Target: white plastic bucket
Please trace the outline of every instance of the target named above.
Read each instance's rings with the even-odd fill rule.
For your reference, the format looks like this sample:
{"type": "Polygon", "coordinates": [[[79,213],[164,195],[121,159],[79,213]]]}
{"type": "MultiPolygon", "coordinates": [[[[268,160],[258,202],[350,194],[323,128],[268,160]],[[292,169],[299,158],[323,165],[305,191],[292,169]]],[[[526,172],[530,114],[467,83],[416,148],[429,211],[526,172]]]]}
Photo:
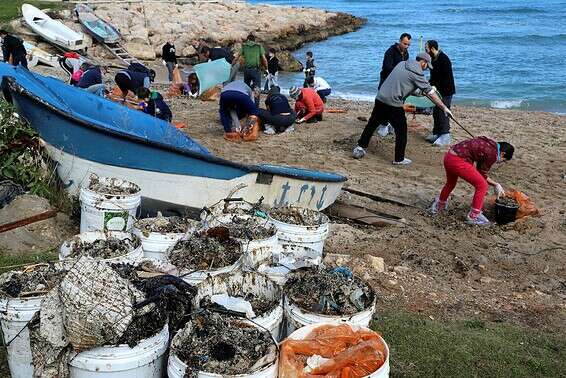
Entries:
{"type": "Polygon", "coordinates": [[[31,351],[29,332],[27,324],[32,318],[36,312],[40,310],[42,301],[44,296],[39,297],[21,298],[4,298],[0,299],[0,321],[5,343],[11,342],[7,348],[7,359],[12,378],[32,378],[34,370],[31,351]]]}
{"type": "Polygon", "coordinates": [[[283,297],[282,289],[265,275],[253,272],[239,272],[231,275],[225,274],[207,278],[197,286],[197,293],[193,300],[193,306],[199,309],[201,300],[205,297],[225,293],[231,296],[238,296],[243,297],[247,294],[252,294],[270,301],[277,300],[278,305],[261,315],[251,319],[254,322],[247,322],[253,325],[258,325],[263,328],[269,330],[275,340],[279,341],[281,336],[283,317],[283,309],[282,305],[283,297]]]}
{"type": "Polygon", "coordinates": [[[165,354],[168,348],[169,336],[168,326],[166,325],[157,335],[140,341],[135,347],[131,348],[127,345],[97,347],[77,354],[71,357],[70,364],[70,378],[125,377],[138,378],[136,377],[153,378],[162,378],[165,367],[165,354]]]}
{"type": "Polygon", "coordinates": [[[139,237],[142,244],[143,256],[150,259],[161,261],[166,261],[166,251],[170,248],[186,234],[182,233],[162,233],[152,232],[144,234],[145,233],[135,227],[133,228],[133,234],[139,237]]]}
{"type": "MultiPolygon", "coordinates": [[[[306,247],[322,253],[324,247],[324,243],[329,233],[329,220],[327,216],[323,214],[319,214],[322,218],[322,223],[317,226],[304,226],[281,222],[269,216],[270,222],[274,224],[278,231],[278,237],[280,246],[284,248],[288,246],[293,247],[306,247]]],[[[303,210],[306,211],[313,211],[311,210],[303,210]]]]}
{"type": "MultiPolygon", "coordinates": [[[[389,348],[387,344],[383,338],[379,336],[385,347],[387,355],[384,363],[378,370],[363,378],[388,378],[390,370],[390,353],[389,348]]],[[[287,337],[287,339],[296,340],[302,340],[306,338],[314,329],[320,326],[327,325],[330,323],[322,324],[313,324],[305,326],[295,331],[287,337]]],[[[350,323],[350,324],[354,329],[357,327],[366,330],[370,330],[366,327],[363,327],[355,325],[350,323]]]]}
{"type": "MultiPolygon", "coordinates": [[[[279,242],[275,226],[269,221],[265,219],[254,217],[262,226],[269,228],[275,232],[273,236],[264,239],[250,240],[238,239],[242,244],[244,255],[242,265],[247,268],[256,268],[261,263],[269,259],[278,248],[279,242]]],[[[210,226],[220,226],[229,224],[232,220],[234,216],[245,219],[253,218],[251,215],[243,214],[223,214],[212,219],[210,226]]]]}
{"type": "Polygon", "coordinates": [[[91,231],[131,231],[136,214],[141,201],[141,189],[134,183],[116,178],[99,178],[99,182],[106,183],[125,188],[130,188],[137,191],[133,194],[115,195],[96,192],[87,188],[80,188],[81,215],[80,230],[81,233],[91,231]]]}
{"type": "MultiPolygon", "coordinates": [[[[261,370],[248,374],[229,375],[221,374],[223,375],[199,371],[198,378],[278,378],[278,366],[277,361],[261,370]]],[[[167,373],[169,378],[183,378],[187,369],[187,365],[182,361],[173,353],[171,353],[168,360],[167,373]]]]}
{"type": "Polygon", "coordinates": [[[71,239],[64,242],[60,248],[59,259],[62,260],[66,259],[71,253],[76,238],[77,238],[84,242],[93,242],[98,239],[105,239],[108,237],[115,237],[122,240],[125,239],[138,239],[139,245],[131,251],[124,255],[101,260],[112,263],[130,263],[134,264],[143,257],[143,252],[141,243],[138,237],[130,233],[126,232],[113,231],[104,233],[93,231],[91,232],[87,232],[77,235],[71,239]]]}
{"type": "Polygon", "coordinates": [[[239,270],[242,264],[243,255],[234,264],[214,270],[208,270],[192,272],[189,274],[185,274],[188,272],[180,272],[183,280],[189,284],[195,286],[202,282],[207,278],[216,276],[222,274],[229,274],[239,270]]]}
{"type": "Polygon", "coordinates": [[[346,322],[357,326],[368,327],[376,308],[376,297],[374,294],[374,299],[370,307],[364,310],[351,315],[346,315],[342,316],[336,315],[326,315],[313,313],[305,310],[290,301],[290,299],[286,296],[284,300],[284,307],[287,324],[287,335],[290,335],[295,330],[307,325],[323,323],[337,323],[346,322]]]}

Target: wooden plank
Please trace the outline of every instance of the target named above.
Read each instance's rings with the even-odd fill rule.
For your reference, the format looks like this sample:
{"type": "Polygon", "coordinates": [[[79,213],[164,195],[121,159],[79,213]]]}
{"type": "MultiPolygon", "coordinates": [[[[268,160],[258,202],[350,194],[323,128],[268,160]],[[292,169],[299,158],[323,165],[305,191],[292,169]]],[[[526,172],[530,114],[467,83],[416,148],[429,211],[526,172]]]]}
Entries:
{"type": "Polygon", "coordinates": [[[390,203],[405,207],[417,207],[407,203],[400,200],[387,197],[380,195],[370,193],[355,189],[347,187],[343,187],[342,190],[353,194],[371,199],[375,201],[380,202],[390,203]]]}
{"type": "Polygon", "coordinates": [[[57,214],[57,210],[51,209],[39,214],[26,218],[16,221],[0,225],[0,233],[6,232],[14,229],[34,223],[40,221],[48,219],[53,217],[57,214]]]}
{"type": "Polygon", "coordinates": [[[407,223],[405,219],[394,215],[381,212],[366,208],[361,206],[353,205],[341,201],[337,201],[328,208],[328,214],[335,216],[349,219],[359,223],[376,226],[394,225],[399,226],[403,226],[407,223]]]}

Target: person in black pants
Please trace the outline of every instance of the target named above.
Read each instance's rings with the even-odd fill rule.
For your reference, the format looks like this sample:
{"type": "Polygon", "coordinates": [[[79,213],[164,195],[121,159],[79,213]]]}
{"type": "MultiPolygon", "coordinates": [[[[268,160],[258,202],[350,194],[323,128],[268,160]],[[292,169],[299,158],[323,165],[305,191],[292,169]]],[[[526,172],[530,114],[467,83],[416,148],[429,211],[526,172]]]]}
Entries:
{"type": "Polygon", "coordinates": [[[2,29],[0,32],[0,37],[2,38],[2,42],[3,58],[4,62],[10,62],[10,59],[12,65],[16,66],[20,65],[28,70],[27,58],[26,57],[27,53],[23,44],[22,40],[14,36],[9,34],[7,31],[2,29]]]}
{"type": "Polygon", "coordinates": [[[168,40],[162,48],[162,58],[167,68],[169,81],[172,82],[173,80],[173,71],[177,64],[176,49],[172,41],[168,40]]]}
{"type": "MultiPolygon", "coordinates": [[[[442,98],[442,102],[450,109],[453,96],[456,92],[454,79],[451,61],[447,55],[439,49],[437,40],[428,40],[425,45],[426,50],[432,58],[433,66],[430,76],[430,84],[435,86],[442,98]]],[[[432,134],[427,136],[426,140],[438,146],[443,146],[451,144],[450,125],[450,120],[439,107],[435,107],[433,111],[433,116],[434,124],[432,134]]]]}
{"type": "Polygon", "coordinates": [[[276,86],[272,86],[265,101],[265,103],[267,110],[263,109],[259,109],[259,117],[263,126],[265,134],[271,135],[287,131],[292,131],[292,126],[296,119],[296,113],[292,110],[287,98],[287,97],[280,93],[280,87],[276,86]]]}

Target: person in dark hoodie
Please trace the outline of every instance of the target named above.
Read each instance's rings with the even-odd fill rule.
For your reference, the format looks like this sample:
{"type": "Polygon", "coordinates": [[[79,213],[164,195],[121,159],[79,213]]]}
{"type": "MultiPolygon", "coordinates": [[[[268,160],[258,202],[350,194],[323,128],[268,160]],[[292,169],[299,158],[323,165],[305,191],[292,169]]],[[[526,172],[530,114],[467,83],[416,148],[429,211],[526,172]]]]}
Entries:
{"type": "Polygon", "coordinates": [[[129,91],[136,93],[137,89],[142,87],[149,88],[151,81],[151,74],[147,72],[143,72],[130,69],[126,69],[117,72],[115,76],[115,80],[116,84],[120,89],[124,98],[127,97],[129,91]]]}
{"type": "Polygon", "coordinates": [[[278,86],[278,81],[279,61],[276,55],[276,52],[274,48],[270,48],[269,51],[268,58],[267,75],[264,90],[266,93],[274,86],[278,86]]]}
{"type": "MultiPolygon", "coordinates": [[[[435,86],[442,98],[442,102],[449,108],[451,107],[452,98],[455,93],[455,85],[451,61],[447,55],[439,49],[438,42],[434,40],[428,40],[425,45],[425,49],[429,55],[431,55],[434,68],[431,69],[430,80],[430,84],[435,86]]],[[[437,146],[445,146],[451,144],[450,126],[449,119],[440,108],[435,107],[433,111],[433,116],[434,124],[432,134],[425,139],[437,146]]]]}
{"type": "Polygon", "coordinates": [[[173,71],[177,64],[176,49],[172,41],[168,40],[162,47],[162,58],[167,68],[169,81],[172,82],[173,80],[173,71]]]}
{"type": "Polygon", "coordinates": [[[5,30],[1,29],[0,32],[0,37],[2,38],[2,42],[3,58],[4,62],[11,62],[12,65],[16,66],[20,65],[25,68],[28,69],[27,59],[26,57],[27,53],[22,40],[17,37],[10,34],[5,30]]]}
{"type": "Polygon", "coordinates": [[[265,104],[267,109],[259,109],[259,117],[262,122],[265,134],[272,135],[276,133],[294,131],[292,126],[296,119],[296,112],[292,109],[286,96],[280,93],[280,87],[276,86],[272,86],[269,91],[265,104]]]}
{"type": "Polygon", "coordinates": [[[172,118],[172,113],[168,105],[164,102],[163,96],[156,91],[151,91],[147,88],[141,87],[136,92],[137,97],[142,101],[140,104],[144,113],[148,114],[165,121],[171,122],[172,118]]]}
{"type": "Polygon", "coordinates": [[[415,61],[400,62],[389,75],[378,92],[370,118],[352,154],[354,158],[359,159],[365,156],[370,140],[378,125],[389,122],[395,130],[395,155],[393,165],[408,165],[413,162],[404,156],[407,142],[407,124],[405,112],[403,107],[405,99],[410,95],[426,95],[449,116],[453,116],[450,109],[444,105],[424,75],[424,70],[432,68],[431,57],[423,52],[418,54],[415,61]]]}
{"type": "Polygon", "coordinates": [[[102,76],[102,70],[100,66],[91,65],[87,63],[83,63],[81,67],[84,72],[78,82],[76,87],[82,88],[86,90],[91,93],[104,97],[105,93],[105,87],[103,83],[102,76]]]}
{"type": "MultiPolygon", "coordinates": [[[[383,58],[382,69],[380,73],[380,80],[378,86],[378,90],[380,89],[383,83],[398,63],[409,60],[409,54],[408,50],[411,43],[411,35],[408,33],[402,33],[398,42],[390,46],[386,51],[383,58]]],[[[385,136],[393,132],[392,126],[387,123],[379,126],[378,135],[385,136]]]]}

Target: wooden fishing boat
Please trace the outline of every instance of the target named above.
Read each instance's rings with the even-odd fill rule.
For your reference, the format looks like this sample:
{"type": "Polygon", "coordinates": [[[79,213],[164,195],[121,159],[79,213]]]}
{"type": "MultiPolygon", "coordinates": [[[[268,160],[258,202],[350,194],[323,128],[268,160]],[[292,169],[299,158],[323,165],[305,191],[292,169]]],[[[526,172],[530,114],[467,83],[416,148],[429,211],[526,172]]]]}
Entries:
{"type": "Polygon", "coordinates": [[[27,52],[28,60],[28,66],[33,67],[38,63],[42,63],[49,66],[53,67],[57,67],[59,65],[57,56],[49,53],[41,49],[35,45],[27,41],[24,41],[24,46],[27,52]]]}
{"type": "Polygon", "coordinates": [[[29,4],[22,4],[22,13],[25,23],[37,34],[49,42],[66,50],[78,51],[84,49],[86,45],[83,34],[76,32],[65,25],[61,21],[53,19],[37,8],[29,4]]]}
{"type": "Polygon", "coordinates": [[[74,195],[79,188],[87,185],[91,174],[122,178],[134,182],[142,188],[142,199],[144,207],[154,209],[165,209],[182,207],[197,210],[215,203],[225,198],[238,189],[236,196],[254,203],[263,197],[263,203],[269,206],[294,205],[317,210],[322,210],[334,202],[347,178],[338,174],[298,168],[265,164],[247,165],[222,159],[213,155],[205,148],[169,123],[68,85],[57,79],[34,74],[20,67],[13,67],[1,62],[0,67],[1,86],[5,97],[14,104],[17,111],[36,130],[45,142],[48,153],[57,164],[58,175],[74,195]]]}

